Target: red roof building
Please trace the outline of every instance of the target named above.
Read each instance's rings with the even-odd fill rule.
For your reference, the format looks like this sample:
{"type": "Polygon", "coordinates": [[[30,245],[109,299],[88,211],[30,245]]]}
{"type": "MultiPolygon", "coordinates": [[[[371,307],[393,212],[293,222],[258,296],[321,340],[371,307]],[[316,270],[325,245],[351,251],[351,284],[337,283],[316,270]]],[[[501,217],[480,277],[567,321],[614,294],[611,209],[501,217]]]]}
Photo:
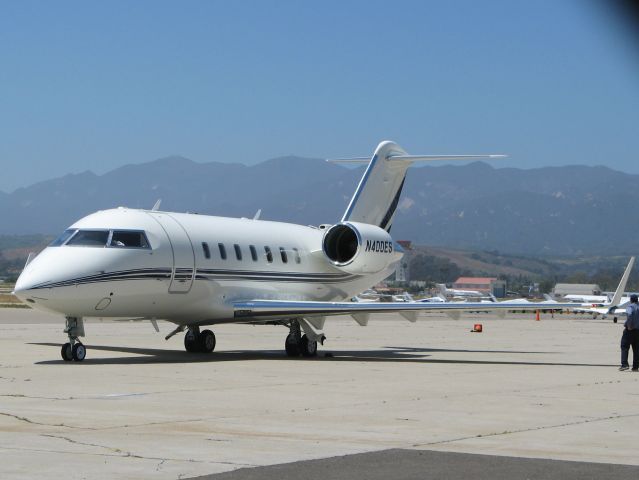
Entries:
{"type": "Polygon", "coordinates": [[[494,277],[459,277],[452,285],[453,289],[466,290],[475,290],[487,294],[493,294],[498,297],[502,297],[505,296],[505,282],[494,277]]]}

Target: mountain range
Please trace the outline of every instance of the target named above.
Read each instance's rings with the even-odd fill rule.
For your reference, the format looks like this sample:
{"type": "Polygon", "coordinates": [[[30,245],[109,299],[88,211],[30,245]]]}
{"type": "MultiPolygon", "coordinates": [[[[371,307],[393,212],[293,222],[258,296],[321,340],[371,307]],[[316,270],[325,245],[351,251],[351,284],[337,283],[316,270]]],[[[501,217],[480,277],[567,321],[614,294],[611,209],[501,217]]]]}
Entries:
{"type": "MultiPolygon", "coordinates": [[[[479,249],[529,255],[569,255],[636,254],[639,241],[639,225],[634,208],[639,204],[639,177],[603,167],[569,166],[531,169],[499,168],[480,162],[459,166],[425,166],[410,168],[392,229],[393,238],[411,240],[417,244],[479,249]]],[[[320,160],[290,156],[273,159],[251,166],[216,162],[197,163],[177,155],[150,162],[124,166],[99,176],[89,171],[37,183],[10,193],[0,192],[0,234],[56,234],[81,217],[94,211],[114,207],[151,208],[157,199],[162,199],[161,210],[241,217],[251,217],[262,208],[262,219],[308,224],[333,223],[340,219],[365,167],[352,169],[320,160]]]]}

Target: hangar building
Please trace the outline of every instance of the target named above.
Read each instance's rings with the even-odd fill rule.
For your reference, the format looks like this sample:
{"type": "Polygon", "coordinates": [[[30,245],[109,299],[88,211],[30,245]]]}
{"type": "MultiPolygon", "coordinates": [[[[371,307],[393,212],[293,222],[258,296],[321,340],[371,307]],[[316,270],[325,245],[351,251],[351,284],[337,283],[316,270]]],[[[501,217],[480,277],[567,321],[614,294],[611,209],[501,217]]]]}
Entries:
{"type": "Polygon", "coordinates": [[[466,290],[475,290],[487,295],[491,294],[498,298],[502,298],[506,296],[506,282],[493,277],[459,277],[452,285],[453,289],[466,290]]]}
{"type": "Polygon", "coordinates": [[[553,289],[553,293],[555,297],[562,297],[568,295],[601,295],[601,289],[599,285],[595,284],[579,284],[561,283],[557,283],[553,289]]]}

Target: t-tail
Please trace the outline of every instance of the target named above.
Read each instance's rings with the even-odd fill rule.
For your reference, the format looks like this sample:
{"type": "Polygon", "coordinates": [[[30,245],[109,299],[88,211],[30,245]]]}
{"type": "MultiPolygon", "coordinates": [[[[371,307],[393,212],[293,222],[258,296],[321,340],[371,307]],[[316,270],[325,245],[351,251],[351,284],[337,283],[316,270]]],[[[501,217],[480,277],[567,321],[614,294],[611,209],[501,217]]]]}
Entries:
{"type": "Polygon", "coordinates": [[[404,185],[407,169],[414,161],[459,160],[470,160],[482,158],[501,158],[505,155],[409,155],[396,143],[389,141],[383,141],[376,148],[372,158],[364,157],[330,160],[337,163],[369,163],[342,218],[341,222],[359,222],[375,225],[385,230],[390,231],[404,185]]]}

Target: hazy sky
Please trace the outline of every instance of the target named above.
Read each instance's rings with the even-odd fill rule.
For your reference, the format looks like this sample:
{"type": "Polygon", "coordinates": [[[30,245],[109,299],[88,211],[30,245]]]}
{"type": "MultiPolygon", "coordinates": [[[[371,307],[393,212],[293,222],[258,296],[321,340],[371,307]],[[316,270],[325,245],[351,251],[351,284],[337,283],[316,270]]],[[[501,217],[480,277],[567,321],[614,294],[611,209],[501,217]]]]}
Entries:
{"type": "Polygon", "coordinates": [[[41,180],[88,169],[100,174],[123,164],[144,162],[177,153],[199,162],[216,160],[250,164],[287,153],[313,157],[368,155],[380,140],[392,138],[412,154],[509,153],[508,165],[518,167],[576,164],[600,164],[639,174],[639,50],[616,17],[596,2],[587,0],[503,1],[281,1],[108,1],[0,1],[0,189],[6,192],[41,180]]]}

